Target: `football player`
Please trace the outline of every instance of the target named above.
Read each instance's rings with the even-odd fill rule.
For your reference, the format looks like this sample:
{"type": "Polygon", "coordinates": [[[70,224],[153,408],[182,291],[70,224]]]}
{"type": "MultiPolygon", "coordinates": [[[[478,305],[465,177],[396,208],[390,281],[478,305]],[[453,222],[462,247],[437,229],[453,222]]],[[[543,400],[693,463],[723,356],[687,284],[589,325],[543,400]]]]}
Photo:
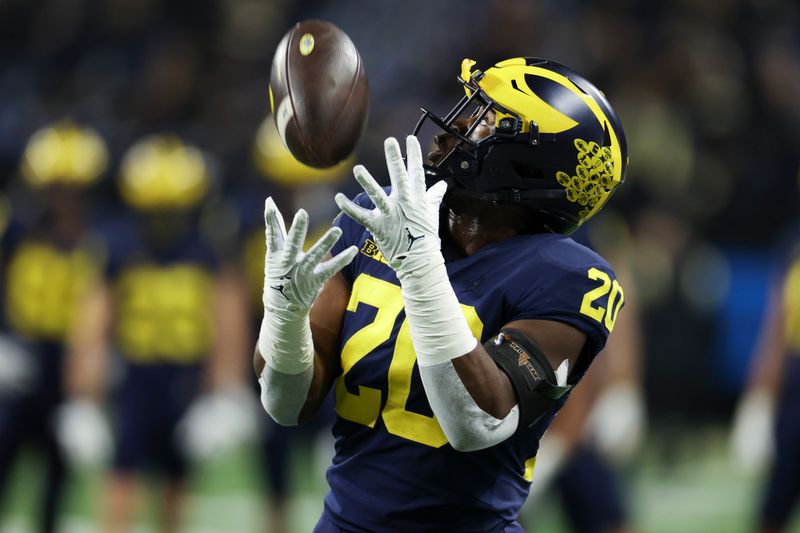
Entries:
{"type": "Polygon", "coordinates": [[[115,368],[117,377],[112,404],[115,421],[113,460],[106,494],[104,531],[130,531],[137,514],[138,488],[143,474],[153,470],[164,479],[158,531],[171,532],[179,527],[189,460],[209,447],[219,445],[210,439],[227,438],[242,430],[240,392],[244,364],[235,351],[244,346],[244,297],[233,276],[228,276],[209,241],[197,227],[198,207],[210,188],[211,178],[203,152],[172,135],[155,135],[140,140],[129,149],[122,161],[119,182],[123,200],[134,209],[137,219],[126,232],[121,223],[109,241],[109,266],[104,280],[93,287],[71,345],[67,388],[71,398],[62,415],[62,440],[80,447],[75,428],[91,430],[98,423],[97,406],[105,395],[107,369],[115,368]],[[111,360],[111,351],[120,357],[111,360]]]}
{"type": "Polygon", "coordinates": [[[0,491],[5,487],[16,457],[27,442],[42,452],[44,468],[41,506],[38,511],[37,530],[56,531],[56,517],[67,466],[63,451],[57,443],[53,429],[57,411],[63,392],[61,385],[65,348],[83,297],[102,269],[102,248],[89,230],[89,204],[86,191],[104,174],[108,161],[108,152],[105,143],[97,132],[68,121],[62,121],[37,131],[29,140],[23,156],[21,171],[29,196],[14,197],[15,207],[25,206],[10,215],[8,203],[1,204],[2,248],[0,255],[2,314],[0,321],[0,491]]]}
{"type": "Polygon", "coordinates": [[[406,161],[395,138],[386,139],[385,150],[391,189],[382,189],[362,165],[353,170],[365,193],[352,201],[339,194],[335,200],[345,214],[306,254],[300,251],[309,217],[300,209],[288,231],[271,198],[266,203],[265,311],[254,359],[266,411],[281,424],[301,423],[314,412],[332,386],[336,401],[336,454],[326,476],[330,486],[316,531],[523,531],[516,518],[530,487],[539,439],[612,330],[625,297],[607,261],[565,236],[598,212],[624,178],[628,154],[621,124],[603,94],[583,77],[559,63],[535,58],[512,58],[481,71],[472,60],[463,61],[460,79],[466,94],[444,118],[424,110],[414,135],[430,122],[441,128],[426,167],[416,136],[406,139],[406,161]]]}
{"type": "Polygon", "coordinates": [[[748,470],[758,470],[772,460],[764,491],[758,518],[760,531],[767,533],[786,531],[800,496],[800,372],[800,241],[791,246],[772,287],[755,355],[750,381],[737,411],[732,434],[732,446],[737,464],[748,470]]]}

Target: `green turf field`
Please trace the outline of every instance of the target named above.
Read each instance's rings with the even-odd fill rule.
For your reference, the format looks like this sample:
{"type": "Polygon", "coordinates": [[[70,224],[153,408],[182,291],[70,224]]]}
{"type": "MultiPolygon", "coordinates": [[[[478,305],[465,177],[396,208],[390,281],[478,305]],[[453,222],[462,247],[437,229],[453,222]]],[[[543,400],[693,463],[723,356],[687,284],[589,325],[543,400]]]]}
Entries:
{"type": "MultiPolygon", "coordinates": [[[[706,533],[746,533],[752,531],[752,513],[758,482],[731,468],[722,430],[710,430],[701,434],[682,431],[678,446],[659,446],[653,437],[635,465],[626,473],[627,489],[634,517],[635,531],[651,533],[701,532],[706,533]]],[[[244,448],[200,467],[192,479],[192,490],[187,517],[187,531],[191,533],[239,533],[266,532],[265,512],[254,449],[244,448]]],[[[307,448],[299,450],[292,462],[297,495],[292,502],[292,532],[310,532],[319,514],[325,489],[323,473],[306,459],[310,455],[307,448]]],[[[40,475],[33,455],[29,454],[21,461],[16,470],[0,526],[2,533],[26,533],[32,531],[31,519],[35,512],[35,497],[40,475]]],[[[102,494],[102,483],[98,472],[83,472],[71,483],[64,506],[63,533],[94,533],[97,504],[102,494]]],[[[554,501],[544,500],[527,513],[524,524],[529,532],[544,533],[566,531],[563,518],[554,501]]],[[[153,495],[143,496],[144,512],[135,532],[151,532],[157,502],[153,495]]],[[[796,517],[791,532],[800,532],[800,517],[796,517]]]]}

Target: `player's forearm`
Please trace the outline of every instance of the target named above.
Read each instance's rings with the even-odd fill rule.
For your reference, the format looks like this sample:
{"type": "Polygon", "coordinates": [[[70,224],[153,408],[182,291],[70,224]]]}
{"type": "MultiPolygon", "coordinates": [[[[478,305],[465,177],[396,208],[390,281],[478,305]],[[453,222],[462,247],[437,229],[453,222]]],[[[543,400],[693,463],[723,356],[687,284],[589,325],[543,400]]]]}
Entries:
{"type": "Polygon", "coordinates": [[[451,285],[440,252],[435,253],[439,256],[431,260],[431,266],[423,271],[399,273],[403,298],[419,366],[431,366],[466,355],[475,350],[479,343],[472,334],[451,285]]]}
{"type": "Polygon", "coordinates": [[[107,344],[112,326],[112,309],[109,290],[104,284],[98,283],[90,292],[80,311],[80,320],[76,320],[76,327],[69,337],[65,368],[65,391],[68,396],[76,396],[99,399],[104,393],[108,348],[107,344]]]}
{"type": "Polygon", "coordinates": [[[430,406],[451,446],[458,451],[474,451],[487,448],[500,443],[512,435],[518,427],[519,413],[516,404],[502,417],[496,417],[481,408],[470,393],[454,368],[453,360],[430,366],[420,367],[420,375],[430,406]]]}
{"type": "Polygon", "coordinates": [[[501,418],[505,417],[517,402],[509,380],[470,331],[443,264],[423,276],[405,275],[401,280],[406,311],[416,352],[420,367],[432,366],[450,360],[460,380],[480,408],[493,416],[501,418]]]}
{"type": "Polygon", "coordinates": [[[297,425],[301,420],[301,415],[307,402],[309,390],[313,379],[313,366],[297,374],[286,374],[266,366],[260,376],[259,383],[261,390],[261,403],[265,410],[276,423],[285,426],[297,425]]]}
{"type": "Polygon", "coordinates": [[[784,344],[784,338],[783,309],[781,296],[780,285],[776,285],[770,292],[767,315],[761,327],[752,364],[752,370],[748,388],[753,391],[758,390],[763,391],[772,396],[776,395],[780,385],[783,366],[787,353],[784,344]]]}
{"type": "Polygon", "coordinates": [[[331,381],[325,365],[320,356],[315,354],[313,368],[308,371],[304,371],[297,375],[286,374],[267,367],[265,360],[256,346],[253,358],[254,368],[261,390],[262,404],[269,415],[281,425],[293,425],[304,422],[317,413],[330,389],[331,381]]]}
{"type": "Polygon", "coordinates": [[[455,295],[442,262],[424,275],[408,274],[400,277],[405,306],[423,385],[431,407],[451,445],[459,451],[472,451],[492,446],[508,438],[517,428],[518,418],[513,391],[506,377],[504,384],[501,372],[471,333],[455,295]]]}
{"type": "Polygon", "coordinates": [[[296,425],[307,399],[314,372],[314,352],[309,320],[307,313],[296,313],[266,308],[256,350],[264,362],[259,375],[259,383],[261,390],[261,401],[265,410],[278,424],[286,426],[296,425]]]}
{"type": "Polygon", "coordinates": [[[482,410],[493,416],[501,419],[507,416],[516,403],[516,397],[509,378],[497,365],[482,345],[478,344],[472,352],[461,357],[453,359],[452,363],[460,379],[475,402],[482,410]]]}
{"type": "Polygon", "coordinates": [[[67,358],[67,368],[65,378],[65,391],[67,396],[87,398],[98,401],[103,396],[104,392],[106,369],[106,345],[98,345],[91,348],[71,348],[67,358]]]}
{"type": "Polygon", "coordinates": [[[247,358],[242,356],[247,350],[248,338],[246,309],[247,301],[244,286],[238,273],[227,268],[216,281],[213,309],[215,335],[208,368],[208,384],[213,390],[241,386],[245,381],[247,358]]]}

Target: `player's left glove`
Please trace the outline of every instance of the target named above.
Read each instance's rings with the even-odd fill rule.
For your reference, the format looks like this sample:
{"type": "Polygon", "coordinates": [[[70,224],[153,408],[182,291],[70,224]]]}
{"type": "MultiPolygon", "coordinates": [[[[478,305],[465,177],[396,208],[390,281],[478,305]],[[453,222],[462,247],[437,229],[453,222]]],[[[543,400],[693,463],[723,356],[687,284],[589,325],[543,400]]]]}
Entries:
{"type": "Polygon", "coordinates": [[[37,371],[34,357],[22,345],[6,335],[0,335],[0,398],[21,395],[29,392],[33,386],[37,371]]]}
{"type": "Polygon", "coordinates": [[[290,375],[296,375],[312,365],[313,351],[308,315],[311,306],[316,299],[326,281],[350,262],[358,251],[355,247],[350,247],[328,261],[322,260],[341,235],[341,229],[337,227],[330,228],[305,254],[303,248],[308,226],[308,214],[302,209],[297,212],[287,234],[282,216],[272,199],[268,198],[265,204],[265,229],[266,243],[265,276],[263,294],[264,314],[258,343],[259,351],[271,368],[290,375]]]}
{"type": "Polygon", "coordinates": [[[257,403],[250,390],[242,386],[230,386],[223,389],[203,394],[195,400],[181,419],[176,430],[175,437],[181,447],[191,457],[196,460],[208,459],[220,455],[254,437],[257,424],[257,403]]]}
{"type": "Polygon", "coordinates": [[[530,500],[540,500],[549,490],[554,480],[560,473],[569,455],[569,447],[564,437],[555,432],[546,432],[541,439],[535,460],[531,488],[529,494],[530,500]]]}
{"type": "Polygon", "coordinates": [[[734,465],[749,474],[755,474],[763,471],[774,457],[775,451],[775,439],[773,434],[775,422],[775,398],[770,391],[758,388],[749,391],[742,397],[735,413],[730,439],[731,458],[734,465]]]}
{"type": "Polygon", "coordinates": [[[403,160],[399,144],[395,138],[388,138],[384,144],[386,160],[391,184],[391,191],[389,195],[379,186],[365,167],[359,165],[354,168],[354,175],[376,207],[371,210],[360,207],[339,192],[334,199],[342,211],[371,231],[384,257],[400,278],[410,275],[422,276],[444,262],[441,255],[441,242],[438,234],[439,226],[439,206],[447,187],[446,182],[440,181],[427,190],[422,162],[421,148],[416,137],[408,136],[406,141],[407,167],[403,160]]]}
{"type": "Polygon", "coordinates": [[[587,423],[587,431],[594,440],[599,449],[606,457],[619,464],[626,462],[634,455],[643,437],[646,424],[646,415],[644,401],[641,391],[636,384],[623,382],[609,386],[603,391],[595,402],[587,423]]]}
{"type": "Polygon", "coordinates": [[[89,467],[103,464],[109,456],[112,446],[111,430],[105,416],[98,405],[93,400],[77,398],[67,401],[58,408],[55,414],[54,425],[56,439],[68,462],[75,467],[89,467]]]}

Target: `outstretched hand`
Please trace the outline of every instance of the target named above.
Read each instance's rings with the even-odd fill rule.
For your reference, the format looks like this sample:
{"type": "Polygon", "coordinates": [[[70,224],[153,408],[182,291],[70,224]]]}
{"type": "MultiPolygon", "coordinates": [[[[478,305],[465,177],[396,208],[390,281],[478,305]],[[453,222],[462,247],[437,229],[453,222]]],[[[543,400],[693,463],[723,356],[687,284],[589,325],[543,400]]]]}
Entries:
{"type": "Polygon", "coordinates": [[[359,206],[340,193],[334,199],[342,211],[365,227],[372,233],[383,256],[400,277],[408,274],[423,275],[441,261],[441,242],[438,234],[439,224],[439,206],[448,185],[442,180],[426,190],[425,178],[420,145],[415,136],[408,136],[406,140],[407,166],[403,160],[401,150],[396,138],[388,138],[384,144],[385,154],[392,189],[388,196],[364,166],[359,165],[354,168],[354,175],[376,207],[370,210],[359,206]]]}
{"type": "Polygon", "coordinates": [[[341,235],[341,228],[332,227],[304,254],[303,247],[308,227],[308,214],[302,208],[296,213],[288,233],[282,216],[271,197],[265,201],[265,228],[266,242],[265,279],[263,293],[263,302],[266,310],[286,310],[304,313],[308,311],[320,292],[325,282],[350,263],[357,252],[357,248],[352,246],[326,261],[322,261],[341,235]]]}

